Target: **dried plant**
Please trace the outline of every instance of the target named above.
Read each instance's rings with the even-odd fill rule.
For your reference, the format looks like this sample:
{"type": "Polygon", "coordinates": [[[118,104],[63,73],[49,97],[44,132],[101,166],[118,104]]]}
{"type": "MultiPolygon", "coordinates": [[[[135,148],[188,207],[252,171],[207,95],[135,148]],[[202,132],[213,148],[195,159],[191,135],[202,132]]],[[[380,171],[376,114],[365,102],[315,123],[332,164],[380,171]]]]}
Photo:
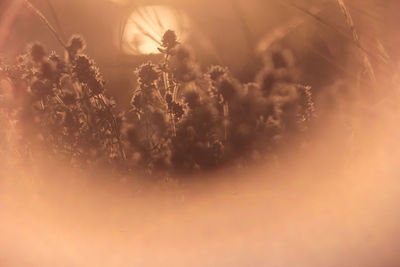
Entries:
{"type": "Polygon", "coordinates": [[[3,71],[14,86],[16,97],[20,98],[15,117],[19,126],[21,137],[25,145],[45,147],[47,152],[51,152],[59,156],[63,155],[70,159],[76,164],[84,164],[102,159],[124,158],[123,150],[119,132],[120,119],[115,111],[115,104],[112,99],[104,95],[104,82],[100,73],[93,60],[83,54],[84,42],[81,37],[73,36],[67,46],[68,55],[65,60],[53,52],[49,54],[41,44],[37,43],[30,45],[26,54],[19,57],[15,65],[3,67],[3,71]]]}
{"type": "Polygon", "coordinates": [[[249,84],[242,84],[232,76],[227,68],[219,66],[211,66],[206,73],[202,73],[189,49],[178,42],[174,32],[168,31],[164,34],[159,51],[164,54],[164,61],[158,64],[148,63],[142,65],[136,71],[139,85],[132,99],[132,109],[124,115],[123,132],[129,142],[126,148],[128,159],[133,159],[138,166],[145,166],[149,169],[162,169],[178,171],[207,170],[234,164],[243,165],[273,149],[286,134],[301,129],[312,118],[314,110],[309,87],[296,85],[296,68],[293,56],[290,51],[275,47],[266,57],[264,69],[260,71],[256,81],[249,84]]]}
{"type": "Polygon", "coordinates": [[[16,63],[11,65],[1,64],[0,74],[11,84],[12,96],[6,106],[3,101],[0,107],[2,122],[11,122],[15,125],[14,138],[17,152],[22,158],[33,160],[38,157],[58,157],[72,165],[82,167],[105,163],[120,170],[138,170],[165,175],[178,172],[192,172],[196,170],[208,170],[232,166],[243,166],[255,160],[274,157],[279,144],[296,132],[305,130],[309,121],[314,117],[314,107],[310,86],[298,85],[298,72],[292,52],[273,45],[265,55],[264,66],[253,83],[244,84],[235,79],[226,67],[212,65],[206,72],[202,72],[191,50],[179,42],[174,30],[167,30],[161,40],[156,40],[160,45],[159,50],[165,58],[157,64],[150,62],[140,65],[135,72],[138,85],[132,96],[131,108],[125,111],[118,109],[114,100],[106,94],[103,78],[95,62],[85,54],[86,43],[81,36],[73,35],[67,43],[46,18],[29,0],[25,0],[26,5],[35,12],[50,30],[65,50],[65,57],[60,57],[54,52],[48,52],[40,42],[29,45],[26,53],[18,58],[16,63]]]}
{"type": "Polygon", "coordinates": [[[64,60],[53,52],[49,54],[40,43],[30,45],[26,54],[19,57],[16,64],[2,67],[2,73],[11,81],[20,100],[15,108],[15,118],[19,129],[21,143],[31,151],[43,151],[66,159],[72,164],[80,166],[108,162],[131,169],[141,169],[151,173],[161,171],[165,173],[214,169],[225,166],[242,165],[274,152],[274,147],[284,138],[287,133],[303,129],[314,111],[309,87],[296,85],[296,66],[291,52],[277,47],[271,50],[265,59],[265,67],[260,72],[256,81],[249,84],[243,84],[233,77],[227,68],[219,66],[211,66],[206,73],[202,73],[190,49],[181,44],[173,31],[169,30],[163,36],[159,50],[164,56],[164,60],[157,64],[149,62],[137,67],[138,86],[132,97],[131,108],[127,111],[118,110],[114,101],[105,94],[104,81],[94,61],[84,54],[86,44],[81,36],[73,36],[65,46],[66,56],[64,60]]]}

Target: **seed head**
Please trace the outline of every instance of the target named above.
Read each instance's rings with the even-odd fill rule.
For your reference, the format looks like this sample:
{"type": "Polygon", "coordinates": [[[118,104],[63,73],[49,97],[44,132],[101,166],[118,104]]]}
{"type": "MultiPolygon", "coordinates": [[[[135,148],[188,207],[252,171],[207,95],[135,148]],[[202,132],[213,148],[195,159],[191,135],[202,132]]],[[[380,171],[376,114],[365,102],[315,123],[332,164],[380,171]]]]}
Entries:
{"type": "Polygon", "coordinates": [[[136,71],[139,81],[139,83],[143,84],[148,86],[154,83],[159,77],[159,73],[156,68],[156,67],[153,63],[149,62],[140,66],[136,71]]]}
{"type": "Polygon", "coordinates": [[[162,38],[162,42],[161,46],[167,50],[168,51],[169,51],[177,46],[179,43],[177,40],[177,38],[176,33],[172,30],[167,30],[164,34],[162,38]]]}
{"type": "Polygon", "coordinates": [[[98,69],[94,64],[94,62],[84,55],[79,55],[76,59],[74,69],[73,69],[75,74],[79,81],[80,82],[86,84],[93,93],[98,94],[103,92],[104,90],[104,82],[102,77],[98,69]]]}
{"type": "Polygon", "coordinates": [[[41,62],[46,55],[46,53],[44,47],[39,43],[35,43],[33,44],[32,44],[29,50],[29,53],[33,61],[37,63],[41,62]]]}
{"type": "Polygon", "coordinates": [[[264,60],[264,64],[266,68],[271,69],[285,69],[294,67],[295,63],[295,61],[292,53],[291,50],[286,49],[279,46],[272,46],[265,56],[264,60]]]}
{"type": "Polygon", "coordinates": [[[77,54],[78,54],[83,51],[86,47],[86,43],[82,37],[83,36],[77,35],[75,35],[71,37],[68,44],[67,49],[70,54],[70,55],[74,56],[77,54]]]}
{"type": "Polygon", "coordinates": [[[224,76],[227,72],[227,69],[228,68],[217,65],[214,65],[210,67],[208,72],[207,74],[211,81],[217,81],[220,77],[224,76]]]}
{"type": "Polygon", "coordinates": [[[87,83],[92,73],[91,69],[92,63],[88,57],[83,55],[81,55],[77,57],[75,64],[74,71],[77,76],[78,80],[81,82],[87,83]]]}

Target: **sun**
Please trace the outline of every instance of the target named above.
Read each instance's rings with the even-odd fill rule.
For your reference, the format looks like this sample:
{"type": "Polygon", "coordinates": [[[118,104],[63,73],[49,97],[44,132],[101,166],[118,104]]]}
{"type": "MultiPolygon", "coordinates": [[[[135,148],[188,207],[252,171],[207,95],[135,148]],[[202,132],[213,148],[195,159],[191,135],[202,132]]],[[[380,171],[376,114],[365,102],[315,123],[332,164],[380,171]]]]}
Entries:
{"type": "Polygon", "coordinates": [[[159,53],[158,48],[160,45],[160,41],[165,31],[169,29],[174,30],[179,37],[179,41],[183,41],[187,38],[189,31],[189,22],[187,16],[181,11],[168,6],[154,5],[156,6],[147,6],[136,9],[129,17],[126,22],[123,32],[123,49],[125,53],[137,55],[144,54],[154,54],[159,53]]]}

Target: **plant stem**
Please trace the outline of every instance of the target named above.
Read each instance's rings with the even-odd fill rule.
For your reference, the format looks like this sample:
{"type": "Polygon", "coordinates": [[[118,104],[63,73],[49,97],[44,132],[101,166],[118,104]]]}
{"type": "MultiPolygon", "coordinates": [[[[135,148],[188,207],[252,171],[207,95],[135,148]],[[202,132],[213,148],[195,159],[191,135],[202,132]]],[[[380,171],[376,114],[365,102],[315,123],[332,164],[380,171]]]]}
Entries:
{"type": "Polygon", "coordinates": [[[360,48],[363,58],[363,62],[365,67],[369,74],[370,78],[373,83],[376,83],[376,80],[375,73],[370,60],[367,54],[362,48],[359,36],[354,24],[352,17],[343,0],[336,0],[345,18],[346,23],[352,34],[353,41],[354,41],[356,45],[360,48]]]}
{"type": "Polygon", "coordinates": [[[60,35],[60,36],[64,42],[65,44],[66,42],[66,36],[61,25],[60,21],[58,17],[55,9],[52,3],[51,4],[51,0],[46,0],[47,5],[48,5],[50,10],[52,14],[56,25],[59,31],[60,35]]]}
{"type": "Polygon", "coordinates": [[[66,49],[67,47],[66,43],[64,42],[62,38],[55,29],[50,23],[40,10],[39,10],[28,0],[24,0],[25,3],[27,7],[31,9],[42,21],[48,28],[52,33],[61,45],[66,49]]]}
{"type": "MultiPolygon", "coordinates": [[[[176,127],[174,117],[172,111],[173,110],[168,110],[170,122],[170,125],[173,138],[174,137],[176,136],[176,127]]],[[[163,76],[163,80],[165,89],[166,92],[171,93],[170,90],[170,86],[168,78],[168,74],[167,72],[163,70],[162,72],[163,76]]],[[[168,64],[169,54],[167,54],[165,55],[164,64],[164,68],[166,69],[168,64]]],[[[175,101],[173,97],[173,102],[175,101]]],[[[174,96],[173,93],[172,96],[174,96]]],[[[175,87],[174,90],[175,92],[175,87]]]]}
{"type": "Polygon", "coordinates": [[[118,129],[118,125],[114,116],[114,115],[110,109],[110,107],[104,102],[103,98],[97,95],[96,98],[103,106],[109,114],[111,119],[111,125],[114,131],[115,136],[117,139],[119,149],[121,157],[124,160],[126,160],[126,156],[125,152],[123,148],[122,142],[120,137],[120,133],[118,129]]]}

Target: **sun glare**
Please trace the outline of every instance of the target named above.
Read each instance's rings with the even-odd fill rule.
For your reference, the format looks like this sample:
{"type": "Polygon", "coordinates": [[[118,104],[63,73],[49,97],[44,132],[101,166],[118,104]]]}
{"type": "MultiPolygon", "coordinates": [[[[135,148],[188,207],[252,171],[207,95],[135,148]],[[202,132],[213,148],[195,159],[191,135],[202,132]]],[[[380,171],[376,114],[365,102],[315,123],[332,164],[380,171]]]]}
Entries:
{"type": "Polygon", "coordinates": [[[123,33],[123,48],[126,53],[138,55],[139,54],[154,54],[159,53],[158,48],[160,45],[159,41],[161,39],[164,32],[169,29],[174,30],[182,41],[187,38],[189,25],[187,16],[182,11],[166,6],[145,6],[137,9],[130,15],[126,23],[123,33]]]}

